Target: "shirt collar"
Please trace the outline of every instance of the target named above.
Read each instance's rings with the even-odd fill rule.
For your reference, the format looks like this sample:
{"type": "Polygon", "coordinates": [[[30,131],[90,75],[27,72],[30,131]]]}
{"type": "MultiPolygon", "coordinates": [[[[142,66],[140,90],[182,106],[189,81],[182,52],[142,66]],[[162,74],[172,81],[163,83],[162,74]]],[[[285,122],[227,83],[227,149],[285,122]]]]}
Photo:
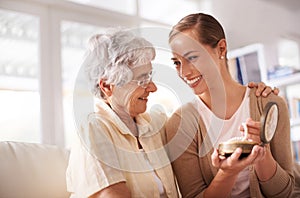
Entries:
{"type": "MultiPolygon", "coordinates": [[[[139,133],[139,137],[144,136],[150,136],[160,131],[165,125],[166,120],[167,118],[165,113],[160,109],[153,109],[153,107],[149,113],[145,112],[136,116],[136,120],[139,133]]],[[[114,111],[110,108],[108,104],[104,101],[100,99],[101,100],[97,100],[96,107],[96,112],[101,115],[106,116],[119,128],[121,133],[124,134],[128,134],[132,135],[132,134],[128,128],[114,111]]]]}
{"type": "Polygon", "coordinates": [[[128,128],[115,112],[111,109],[109,105],[103,100],[99,99],[98,101],[98,98],[95,106],[96,110],[96,113],[106,117],[111,120],[112,123],[119,128],[121,133],[126,134],[132,134],[128,128]]]}
{"type": "Polygon", "coordinates": [[[161,131],[165,126],[166,120],[167,122],[167,117],[164,111],[160,108],[151,108],[151,110],[149,112],[138,115],[136,119],[137,120],[137,124],[139,131],[139,136],[151,136],[161,131]]]}

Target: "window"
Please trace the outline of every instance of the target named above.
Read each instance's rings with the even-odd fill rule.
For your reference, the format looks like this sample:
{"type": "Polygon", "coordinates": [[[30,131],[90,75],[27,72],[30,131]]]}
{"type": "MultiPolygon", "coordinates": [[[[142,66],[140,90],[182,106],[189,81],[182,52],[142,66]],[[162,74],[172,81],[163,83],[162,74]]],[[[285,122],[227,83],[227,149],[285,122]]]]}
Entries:
{"type": "Polygon", "coordinates": [[[22,13],[4,10],[0,9],[0,41],[1,45],[0,52],[0,105],[0,132],[0,139],[3,140],[23,141],[32,142],[41,142],[40,125],[40,100],[38,88],[38,84],[39,40],[39,18],[35,16],[22,13]]]}
{"type": "Polygon", "coordinates": [[[199,1],[195,1],[191,0],[192,1],[180,0],[163,0],[165,1],[157,0],[139,0],[139,13],[142,18],[149,19],[149,20],[162,22],[168,24],[175,24],[179,19],[188,14],[193,13],[199,12],[200,5],[199,7],[199,1]],[[155,10],[155,14],[154,15],[153,10],[155,10]]]}
{"type": "Polygon", "coordinates": [[[292,40],[286,39],[281,39],[279,43],[278,44],[278,53],[279,65],[282,66],[286,66],[295,68],[300,69],[299,52],[299,47],[297,42],[292,40]]]}
{"type": "Polygon", "coordinates": [[[87,5],[114,11],[122,13],[131,15],[135,15],[136,13],[136,5],[135,0],[109,0],[109,4],[107,0],[67,0],[70,1],[75,2],[80,4],[87,5]],[[120,6],[121,5],[123,6],[120,6]]]}
{"type": "MultiPolygon", "coordinates": [[[[76,87],[76,94],[80,94],[82,101],[91,96],[86,91],[80,92],[84,83],[80,81],[82,76],[78,76],[87,41],[90,36],[111,27],[155,27],[170,28],[170,23],[173,23],[186,13],[196,11],[199,6],[196,0],[185,1],[181,0],[170,1],[162,4],[163,8],[154,13],[150,13],[148,7],[157,3],[151,1],[151,5],[145,0],[113,0],[108,2],[104,0],[67,0],[58,2],[27,0],[29,1],[17,0],[12,1],[4,0],[0,4],[0,102],[0,132],[0,140],[8,140],[34,142],[71,146],[76,130],[73,105],[74,99],[74,87],[76,87]],[[184,5],[184,9],[178,5],[181,1],[184,5]]],[[[182,98],[177,98],[175,89],[180,87],[176,78],[176,88],[171,87],[175,84],[172,77],[167,84],[158,83],[167,78],[155,74],[154,79],[157,83],[159,92],[155,93],[149,103],[148,107],[157,103],[163,103],[169,114],[182,103],[182,98]],[[172,102],[165,100],[168,96],[172,102]]],[[[157,47],[157,56],[152,66],[160,68],[162,64],[167,67],[172,65],[170,52],[157,47]]],[[[156,31],[157,35],[148,35],[147,39],[153,42],[152,38],[157,37],[167,44],[167,37],[162,37],[156,31]]],[[[173,77],[177,78],[176,71],[172,69],[174,73],[173,77]]],[[[169,68],[164,75],[170,75],[169,68]]]]}
{"type": "Polygon", "coordinates": [[[75,85],[78,89],[85,85],[80,86],[81,81],[78,76],[79,74],[81,63],[82,63],[85,51],[87,48],[88,39],[94,34],[103,32],[104,28],[102,27],[98,27],[87,24],[80,23],[69,21],[62,21],[61,26],[61,32],[62,54],[62,68],[63,90],[63,105],[64,119],[65,141],[65,146],[70,147],[75,138],[76,134],[76,122],[74,113],[73,97],[90,97],[90,96],[86,89],[76,90],[76,93],[81,92],[80,96],[73,94],[75,85]]]}

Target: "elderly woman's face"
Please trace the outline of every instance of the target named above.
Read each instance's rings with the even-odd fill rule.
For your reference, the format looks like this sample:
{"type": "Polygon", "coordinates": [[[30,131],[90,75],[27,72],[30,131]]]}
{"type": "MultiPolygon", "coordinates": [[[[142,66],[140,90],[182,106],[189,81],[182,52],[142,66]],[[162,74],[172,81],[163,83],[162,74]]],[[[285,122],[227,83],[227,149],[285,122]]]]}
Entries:
{"type": "Polygon", "coordinates": [[[147,64],[136,67],[132,69],[133,75],[133,80],[129,84],[133,83],[137,85],[136,89],[133,91],[129,99],[129,112],[132,117],[134,117],[139,114],[145,112],[147,108],[148,97],[151,92],[155,92],[157,89],[156,85],[152,82],[152,65],[150,62],[147,64]]]}
{"type": "Polygon", "coordinates": [[[122,103],[123,105],[126,109],[131,117],[134,117],[141,113],[145,112],[147,108],[148,97],[151,92],[155,92],[157,89],[156,85],[153,83],[151,79],[152,75],[152,65],[150,61],[148,64],[145,64],[137,66],[132,69],[133,74],[133,78],[130,82],[119,88],[117,92],[116,91],[113,93],[114,97],[118,99],[120,103],[118,104],[122,103]]]}

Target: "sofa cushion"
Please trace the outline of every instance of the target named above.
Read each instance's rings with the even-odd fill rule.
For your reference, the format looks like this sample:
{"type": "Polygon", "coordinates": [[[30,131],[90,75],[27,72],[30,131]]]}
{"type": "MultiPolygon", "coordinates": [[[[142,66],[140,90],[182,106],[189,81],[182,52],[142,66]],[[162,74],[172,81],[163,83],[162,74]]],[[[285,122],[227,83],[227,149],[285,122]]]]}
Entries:
{"type": "Polygon", "coordinates": [[[10,142],[0,142],[0,197],[11,198],[42,198],[40,197],[47,198],[66,198],[70,196],[66,189],[66,170],[68,162],[69,151],[55,146],[32,143],[10,142]]]}

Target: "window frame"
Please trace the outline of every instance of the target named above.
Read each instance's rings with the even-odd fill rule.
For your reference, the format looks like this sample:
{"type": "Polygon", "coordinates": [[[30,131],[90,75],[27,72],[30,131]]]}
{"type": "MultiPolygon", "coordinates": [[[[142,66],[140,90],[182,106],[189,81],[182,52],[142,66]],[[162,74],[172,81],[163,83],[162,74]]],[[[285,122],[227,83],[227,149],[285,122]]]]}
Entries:
{"type": "Polygon", "coordinates": [[[63,89],[62,78],[61,36],[60,27],[62,21],[71,21],[99,26],[114,27],[114,26],[133,27],[138,27],[145,23],[161,26],[169,27],[169,25],[155,21],[153,21],[139,17],[139,1],[135,0],[137,9],[136,16],[128,15],[113,11],[79,4],[73,2],[57,0],[1,0],[0,5],[1,9],[14,11],[37,16],[39,19],[40,24],[39,31],[40,38],[39,39],[38,83],[40,96],[40,123],[41,143],[58,145],[64,147],[65,145],[63,111],[63,97],[62,93],[63,89]]]}

